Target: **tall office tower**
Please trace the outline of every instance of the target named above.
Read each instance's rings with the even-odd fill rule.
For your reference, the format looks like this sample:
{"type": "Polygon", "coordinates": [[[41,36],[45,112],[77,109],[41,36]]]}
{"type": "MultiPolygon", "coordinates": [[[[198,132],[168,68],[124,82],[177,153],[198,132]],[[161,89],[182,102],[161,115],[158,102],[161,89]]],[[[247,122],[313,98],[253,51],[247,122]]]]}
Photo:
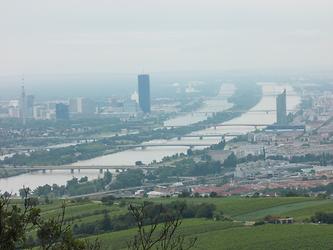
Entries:
{"type": "Polygon", "coordinates": [[[84,98],[82,97],[78,97],[77,100],[77,111],[78,113],[82,113],[83,111],[83,104],[84,100],[83,102],[84,98]]]}
{"type": "Polygon", "coordinates": [[[61,103],[57,103],[56,106],[56,119],[59,120],[69,120],[69,106],[65,104],[61,103]]]}
{"type": "Polygon", "coordinates": [[[20,111],[21,113],[20,104],[20,100],[12,100],[10,101],[9,102],[8,107],[8,111],[9,117],[18,118],[20,118],[20,111]]]}
{"type": "Polygon", "coordinates": [[[26,98],[26,117],[29,118],[33,118],[33,114],[34,100],[34,95],[27,95],[26,98]]]}
{"type": "Polygon", "coordinates": [[[26,96],[25,91],[24,84],[22,84],[21,92],[20,105],[19,104],[20,108],[20,116],[21,120],[24,125],[26,124],[26,96]]]}
{"type": "Polygon", "coordinates": [[[96,103],[92,100],[88,98],[78,97],[79,98],[71,99],[70,98],[69,105],[70,112],[75,113],[90,115],[95,113],[96,111],[96,103]]]}
{"type": "Polygon", "coordinates": [[[138,75],[138,88],[139,102],[139,106],[144,113],[150,113],[151,109],[150,98],[150,84],[149,75],[147,74],[141,74],[143,75],[138,75]]]}
{"type": "Polygon", "coordinates": [[[94,114],[96,111],[96,104],[94,100],[87,98],[82,98],[81,101],[81,111],[83,114],[90,115],[94,114]]]}
{"type": "Polygon", "coordinates": [[[77,113],[78,111],[78,102],[77,98],[73,98],[69,100],[69,109],[71,113],[77,113]]]}
{"type": "Polygon", "coordinates": [[[286,100],[286,90],[283,91],[283,92],[276,97],[276,106],[277,112],[276,111],[277,120],[277,124],[280,125],[285,125],[289,122],[287,122],[287,117],[286,100]]]}
{"type": "Polygon", "coordinates": [[[48,110],[46,106],[44,105],[37,105],[37,106],[35,105],[33,109],[33,118],[37,120],[46,120],[47,118],[48,110]]]}

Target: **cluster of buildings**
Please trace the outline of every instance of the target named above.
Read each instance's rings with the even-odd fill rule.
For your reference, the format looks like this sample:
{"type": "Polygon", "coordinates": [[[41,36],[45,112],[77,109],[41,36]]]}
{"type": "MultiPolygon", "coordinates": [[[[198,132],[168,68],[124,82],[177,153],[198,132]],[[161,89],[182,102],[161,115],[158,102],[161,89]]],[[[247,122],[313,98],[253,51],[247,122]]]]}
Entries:
{"type": "Polygon", "coordinates": [[[157,185],[153,188],[147,189],[149,190],[141,189],[135,191],[134,196],[138,197],[142,197],[146,196],[150,198],[169,197],[177,196],[181,194],[183,192],[188,190],[188,188],[181,182],[176,182],[170,185],[157,185]]]}
{"type": "Polygon", "coordinates": [[[262,179],[254,181],[250,181],[233,180],[232,182],[228,183],[218,186],[213,184],[209,185],[195,185],[190,188],[192,194],[196,194],[196,193],[200,196],[209,196],[213,193],[215,193],[219,196],[245,195],[253,196],[251,195],[265,193],[265,196],[277,196],[277,193],[273,190],[284,190],[288,189],[299,190],[308,190],[315,187],[327,185],[333,182],[332,175],[326,176],[318,176],[318,174],[312,174],[308,177],[300,176],[294,176],[293,178],[281,179],[262,179]]]}
{"type": "Polygon", "coordinates": [[[99,114],[104,115],[121,113],[132,114],[132,115],[141,112],[147,114],[151,112],[150,78],[148,74],[138,75],[138,97],[133,97],[130,99],[120,101],[111,99],[108,105],[103,107],[96,102],[96,101],[89,98],[81,97],[73,98],[63,101],[53,101],[41,103],[35,103],[35,97],[32,95],[26,95],[24,85],[22,85],[21,95],[19,100],[12,100],[8,102],[4,102],[0,103],[0,117],[20,118],[23,124],[25,124],[27,119],[46,120],[50,119],[63,120],[68,120],[71,116],[80,117],[85,117],[99,114]]]}
{"type": "Polygon", "coordinates": [[[308,168],[309,169],[313,167],[305,164],[288,163],[284,161],[268,160],[263,160],[261,161],[249,162],[238,164],[234,172],[234,178],[241,180],[277,179],[293,178],[295,176],[307,176],[308,172],[303,170],[308,168]]]}
{"type": "Polygon", "coordinates": [[[25,90],[23,85],[22,88],[21,95],[19,100],[12,100],[7,103],[8,104],[3,104],[2,107],[6,107],[7,108],[7,112],[9,117],[17,118],[21,118],[24,124],[27,118],[28,119],[34,118],[34,111],[35,97],[32,95],[26,95],[25,90]]]}
{"type": "Polygon", "coordinates": [[[232,174],[231,181],[222,185],[217,185],[210,181],[211,184],[201,184],[187,186],[192,193],[201,196],[209,196],[214,193],[220,196],[241,195],[251,195],[269,190],[289,189],[304,190],[333,183],[333,167],[329,164],[326,166],[318,166],[319,163],[291,163],[289,162],[293,157],[309,155],[313,155],[320,156],[324,154],[332,154],[333,150],[333,96],[331,92],[313,96],[306,98],[302,101],[302,110],[293,115],[292,122],[288,121],[286,105],[286,91],[284,91],[276,97],[276,123],[265,130],[248,133],[244,140],[228,143],[227,149],[222,152],[213,152],[218,155],[211,155],[214,160],[224,160],[226,156],[232,152],[239,158],[249,158],[243,163],[239,163],[232,174]],[[269,157],[280,158],[276,156],[281,156],[282,160],[270,160],[269,157]]]}

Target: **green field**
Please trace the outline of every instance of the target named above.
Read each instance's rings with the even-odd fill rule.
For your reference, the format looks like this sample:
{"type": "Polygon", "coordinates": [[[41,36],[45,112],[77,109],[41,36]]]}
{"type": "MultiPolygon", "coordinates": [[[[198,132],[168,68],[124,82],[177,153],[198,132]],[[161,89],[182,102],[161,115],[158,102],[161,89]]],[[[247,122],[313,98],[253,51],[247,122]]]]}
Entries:
{"type": "Polygon", "coordinates": [[[197,247],[199,249],[251,249],[255,250],[262,249],[326,249],[332,249],[333,245],[333,225],[328,225],[295,224],[293,225],[268,225],[252,227],[231,228],[226,230],[221,230],[213,232],[209,232],[197,235],[199,239],[197,247]]]}
{"type": "MultiPolygon", "coordinates": [[[[149,200],[158,203],[166,203],[178,200],[185,200],[189,206],[190,204],[210,203],[215,205],[217,211],[221,211],[231,221],[215,221],[211,219],[189,219],[183,220],[181,227],[181,233],[188,237],[198,236],[198,241],[196,245],[196,249],[311,249],[333,249],[333,225],[320,225],[302,222],[309,218],[317,212],[333,212],[333,200],[329,199],[321,199],[301,197],[252,198],[230,197],[227,198],[185,198],[187,199],[173,198],[155,199],[149,200]],[[295,223],[291,225],[275,225],[245,226],[245,221],[258,221],[267,215],[275,215],[290,216],[295,219],[295,223]]],[[[73,224],[89,223],[102,220],[104,210],[108,210],[111,217],[126,213],[127,211],[127,206],[120,207],[118,203],[111,205],[105,205],[97,201],[83,201],[75,203],[68,203],[66,218],[71,219],[73,224]]],[[[87,239],[93,239],[97,237],[101,240],[103,249],[126,249],[127,242],[132,238],[136,231],[136,228],[125,230],[106,233],[87,237],[87,239]]],[[[41,206],[43,215],[48,216],[54,216],[58,214],[61,203],[57,200],[54,204],[41,206]]],[[[127,204],[132,203],[141,203],[143,199],[126,200],[127,204]]]]}
{"type": "MultiPolygon", "coordinates": [[[[278,215],[295,216],[296,220],[313,215],[315,211],[322,211],[319,209],[324,208],[326,212],[333,210],[333,200],[319,200],[314,198],[302,197],[282,197],[252,198],[229,197],[227,198],[192,198],[182,199],[187,201],[188,204],[196,204],[205,202],[215,204],[215,205],[219,211],[223,211],[224,215],[236,220],[246,221],[249,220],[257,220],[266,216],[267,215],[278,215]]],[[[159,199],[155,202],[170,202],[175,199],[159,199]]]]}
{"type": "MultiPolygon", "coordinates": [[[[333,225],[296,224],[290,225],[274,225],[252,226],[244,226],[236,223],[224,222],[217,222],[199,219],[190,219],[184,221],[181,232],[188,237],[199,237],[195,249],[273,249],[332,249],[333,243],[333,225]]],[[[103,249],[126,249],[126,244],[136,232],[132,229],[111,233],[102,234],[97,237],[102,241],[103,249]]],[[[95,237],[89,237],[90,240],[95,237]]]]}

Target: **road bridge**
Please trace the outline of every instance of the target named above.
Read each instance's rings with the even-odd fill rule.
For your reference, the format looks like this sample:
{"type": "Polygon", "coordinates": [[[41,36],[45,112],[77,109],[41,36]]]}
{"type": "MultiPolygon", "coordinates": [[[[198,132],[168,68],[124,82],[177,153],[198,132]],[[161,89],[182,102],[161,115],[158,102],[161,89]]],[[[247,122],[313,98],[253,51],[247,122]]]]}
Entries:
{"type": "Polygon", "coordinates": [[[242,135],[240,134],[232,134],[226,133],[228,134],[191,134],[180,136],[176,139],[181,140],[183,138],[200,138],[198,139],[203,140],[205,138],[218,138],[225,139],[227,137],[234,137],[242,135]]]}
{"type": "MultiPolygon", "coordinates": [[[[262,97],[275,97],[280,94],[281,94],[282,90],[281,92],[279,92],[267,94],[262,95],[262,97]]],[[[300,97],[300,95],[296,94],[289,94],[287,91],[287,98],[290,97],[300,97]]]]}
{"type": "Polygon", "coordinates": [[[152,169],[157,168],[157,166],[147,165],[56,165],[34,166],[12,166],[4,165],[6,166],[1,166],[0,169],[13,170],[39,171],[41,171],[40,170],[44,172],[48,170],[70,170],[73,174],[74,170],[85,170],[83,169],[94,170],[92,169],[100,170],[100,172],[103,172],[103,170],[115,170],[136,169],[152,169]]]}
{"type": "Polygon", "coordinates": [[[216,138],[220,137],[221,138],[226,137],[230,137],[239,136],[243,134],[231,134],[227,133],[225,134],[192,134],[180,136],[178,137],[183,138],[216,138]]]}
{"type": "MultiPolygon", "coordinates": [[[[84,138],[66,137],[59,137],[56,139],[62,139],[71,140],[77,142],[79,143],[77,144],[82,144],[90,142],[94,142],[105,139],[109,139],[113,137],[90,137],[84,138]]],[[[225,136],[229,137],[234,136],[238,136],[239,134],[238,135],[224,134],[217,134],[211,135],[207,134],[203,134],[201,135],[185,135],[181,136],[181,138],[186,137],[202,137],[206,138],[211,137],[221,137],[225,136]]],[[[39,140],[45,139],[43,140],[49,139],[53,139],[57,137],[27,137],[23,139],[41,139],[39,140]]],[[[52,144],[51,146],[41,147],[34,147],[32,148],[39,149],[37,148],[49,149],[53,149],[52,144]]],[[[8,149],[25,149],[25,147],[21,147],[13,148],[15,147],[11,148],[5,148],[8,149]]],[[[74,145],[75,144],[71,145],[74,146],[74,145]]]]}
{"type": "MultiPolygon", "coordinates": [[[[238,124],[232,123],[223,123],[221,124],[214,124],[202,125],[198,125],[197,127],[205,129],[206,128],[226,127],[266,127],[271,125],[273,124],[263,124],[249,123],[241,124],[243,123],[238,124]]],[[[176,126],[165,125],[164,128],[174,128],[187,127],[187,125],[174,125],[176,126]]]]}
{"type": "MultiPolygon", "coordinates": [[[[144,149],[148,147],[189,147],[191,148],[199,146],[210,146],[213,144],[211,143],[203,143],[187,142],[185,141],[181,143],[161,143],[133,144],[127,144],[115,145],[112,147],[118,149],[122,149],[139,148],[144,149]]],[[[26,151],[41,150],[45,149],[44,150],[46,149],[42,147],[18,147],[16,148],[5,148],[3,149],[10,150],[19,150],[26,151]]],[[[192,136],[195,137],[200,137],[198,136],[192,136]]]]}
{"type": "MultiPolygon", "coordinates": [[[[262,109],[258,110],[254,109],[252,110],[229,110],[211,111],[201,111],[183,112],[178,112],[176,113],[183,114],[209,114],[226,113],[269,113],[276,112],[276,109],[262,109]]],[[[290,109],[286,111],[289,112],[295,112],[299,110],[294,109],[290,109]]]]}
{"type": "Polygon", "coordinates": [[[131,144],[117,145],[114,147],[119,148],[139,148],[144,149],[150,147],[188,147],[190,148],[197,147],[201,146],[206,147],[213,145],[213,143],[197,143],[193,142],[193,143],[185,141],[176,143],[165,143],[167,142],[161,143],[156,143],[138,144],[131,144]]]}

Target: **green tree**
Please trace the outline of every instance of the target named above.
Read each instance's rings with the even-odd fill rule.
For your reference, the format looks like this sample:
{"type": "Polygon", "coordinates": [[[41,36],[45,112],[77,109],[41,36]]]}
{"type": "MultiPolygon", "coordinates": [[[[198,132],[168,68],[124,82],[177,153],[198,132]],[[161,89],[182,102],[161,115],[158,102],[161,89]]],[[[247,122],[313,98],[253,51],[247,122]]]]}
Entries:
{"type": "Polygon", "coordinates": [[[111,230],[112,228],[111,219],[109,215],[107,210],[104,211],[104,216],[102,222],[102,229],[105,231],[111,230]]]}
{"type": "Polygon", "coordinates": [[[140,169],[130,169],[126,171],[119,174],[114,184],[113,183],[113,187],[118,188],[130,187],[137,186],[141,186],[143,182],[144,176],[143,171],[140,169]]]}
{"type": "Polygon", "coordinates": [[[83,250],[89,249],[92,250],[96,250],[100,249],[99,241],[92,242],[92,243],[75,239],[72,234],[72,230],[70,225],[65,223],[65,205],[63,205],[61,215],[55,218],[48,218],[46,219],[41,216],[40,209],[36,207],[36,198],[29,198],[29,189],[23,189],[19,191],[23,198],[23,204],[11,204],[11,200],[9,196],[0,195],[0,250],[8,250],[23,249],[32,246],[28,246],[29,242],[32,243],[31,235],[27,238],[27,232],[37,231],[37,248],[45,250],[60,250],[64,249],[83,250]]]}
{"type": "Polygon", "coordinates": [[[30,229],[37,224],[37,220],[39,220],[40,214],[40,210],[36,208],[30,203],[30,199],[27,197],[28,193],[28,189],[23,189],[19,191],[21,196],[24,200],[23,206],[19,206],[15,204],[10,204],[10,197],[1,195],[0,198],[0,249],[8,249],[8,250],[12,249],[23,248],[27,239],[26,236],[26,231],[30,229]]]}
{"type": "Polygon", "coordinates": [[[224,167],[229,168],[236,168],[237,164],[237,158],[235,154],[233,153],[235,152],[232,152],[223,163],[224,167]]]}
{"type": "Polygon", "coordinates": [[[177,209],[176,213],[165,213],[165,209],[162,205],[158,206],[159,210],[154,212],[154,216],[149,216],[147,208],[151,204],[146,203],[136,206],[130,205],[129,210],[136,222],[138,231],[132,240],[127,243],[128,249],[133,250],[150,250],[154,249],[159,250],[182,250],[189,249],[193,248],[198,238],[193,238],[185,239],[184,235],[181,234],[179,229],[182,223],[181,217],[183,209],[182,207],[177,209]]]}

